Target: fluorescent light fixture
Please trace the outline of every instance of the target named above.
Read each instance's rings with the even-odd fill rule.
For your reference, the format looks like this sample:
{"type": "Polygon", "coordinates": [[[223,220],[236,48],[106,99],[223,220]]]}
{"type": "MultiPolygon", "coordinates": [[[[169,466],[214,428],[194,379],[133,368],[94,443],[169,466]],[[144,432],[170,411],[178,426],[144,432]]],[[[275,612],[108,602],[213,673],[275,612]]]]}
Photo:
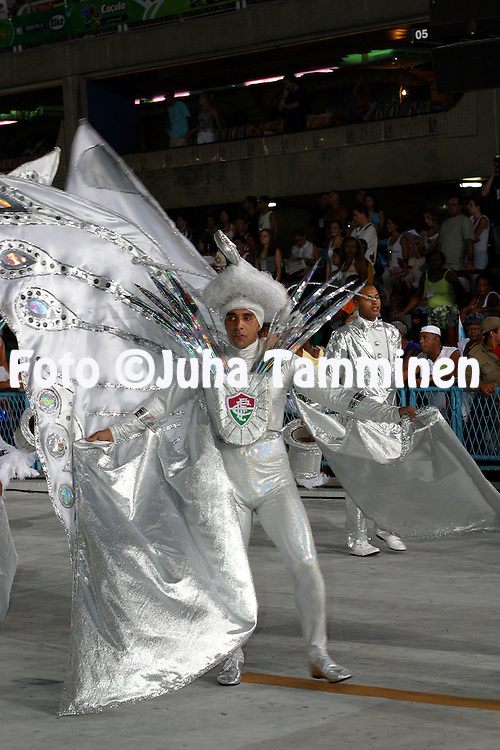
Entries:
{"type": "Polygon", "coordinates": [[[482,182],[480,181],[474,181],[468,180],[460,183],[460,188],[481,188],[482,186],[482,182]]]}
{"type": "Polygon", "coordinates": [[[135,99],[135,105],[138,106],[140,105],[142,100],[140,99],[135,99]]]}
{"type": "Polygon", "coordinates": [[[253,80],[245,82],[244,81],[244,86],[249,86],[275,82],[283,79],[282,75],[274,77],[253,80]]]}
{"type": "Polygon", "coordinates": [[[0,120],[0,125],[9,125],[16,124],[19,122],[16,120],[0,120]]]}
{"type": "Polygon", "coordinates": [[[333,68],[326,68],[322,69],[318,69],[306,71],[298,73],[295,74],[295,78],[299,78],[305,75],[316,73],[329,73],[333,72],[333,68]]]}
{"type": "Polygon", "coordinates": [[[271,208],[275,208],[277,205],[277,203],[275,202],[269,202],[268,207],[271,208]]]}
{"type": "Polygon", "coordinates": [[[165,101],[165,95],[159,95],[154,97],[150,100],[148,100],[152,103],[156,103],[165,101]]]}
{"type": "Polygon", "coordinates": [[[174,98],[176,98],[189,97],[191,93],[190,91],[180,91],[182,92],[177,92],[174,94],[174,98]]]}

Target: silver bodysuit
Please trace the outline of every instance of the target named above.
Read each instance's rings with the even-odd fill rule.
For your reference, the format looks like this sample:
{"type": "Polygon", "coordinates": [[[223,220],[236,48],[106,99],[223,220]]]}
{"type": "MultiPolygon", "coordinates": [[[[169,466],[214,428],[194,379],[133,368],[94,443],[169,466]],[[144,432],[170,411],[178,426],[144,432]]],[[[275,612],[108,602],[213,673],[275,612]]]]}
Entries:
{"type": "MultiPolygon", "coordinates": [[[[281,553],[294,582],[296,604],[310,660],[327,651],[327,643],[324,582],[320,571],[310,525],[290,468],[284,442],[281,436],[285,403],[288,390],[292,387],[296,361],[302,361],[294,355],[292,360],[281,365],[283,386],[273,386],[271,374],[258,376],[266,379],[265,387],[260,389],[260,398],[266,398],[267,428],[257,440],[243,445],[235,445],[219,438],[219,446],[226,471],[233,485],[242,532],[247,546],[250,538],[253,512],[257,514],[264,530],[281,553]]],[[[120,441],[133,437],[146,428],[146,423],[157,425],[197,392],[192,389],[180,389],[177,384],[150,399],[138,410],[110,427],[114,441],[120,441]]],[[[396,424],[400,418],[397,408],[377,403],[369,398],[358,400],[355,389],[324,389],[317,387],[299,390],[310,399],[340,413],[354,416],[358,419],[390,422],[396,424]]],[[[205,398],[214,433],[219,434],[220,416],[215,410],[213,394],[207,391],[205,398]]],[[[239,350],[238,357],[247,354],[247,350],[239,350]]],[[[252,352],[257,353],[257,347],[251,344],[252,352]]]]}

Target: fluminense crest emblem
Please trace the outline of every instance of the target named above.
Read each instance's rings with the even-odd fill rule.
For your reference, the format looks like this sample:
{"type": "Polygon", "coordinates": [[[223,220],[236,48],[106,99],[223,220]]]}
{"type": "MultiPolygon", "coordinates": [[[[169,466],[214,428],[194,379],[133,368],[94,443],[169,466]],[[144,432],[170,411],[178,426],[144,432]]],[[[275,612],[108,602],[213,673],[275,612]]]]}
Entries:
{"type": "Polygon", "coordinates": [[[227,406],[230,418],[233,422],[241,427],[247,423],[252,417],[256,403],[256,399],[240,391],[237,395],[226,397],[227,406]]]}

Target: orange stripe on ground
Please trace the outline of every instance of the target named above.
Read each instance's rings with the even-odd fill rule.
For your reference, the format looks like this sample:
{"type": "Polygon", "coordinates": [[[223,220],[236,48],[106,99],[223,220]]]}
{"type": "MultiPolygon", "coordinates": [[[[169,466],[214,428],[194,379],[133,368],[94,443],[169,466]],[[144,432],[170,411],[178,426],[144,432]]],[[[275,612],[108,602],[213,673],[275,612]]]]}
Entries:
{"type": "Polygon", "coordinates": [[[322,680],[289,677],[277,675],[263,674],[247,672],[242,675],[242,682],[253,684],[268,685],[290,688],[337,693],[342,694],[371,697],[410,702],[422,703],[445,706],[480,709],[494,711],[500,711],[500,700],[487,699],[401,690],[371,686],[342,683],[332,684],[322,680]]]}

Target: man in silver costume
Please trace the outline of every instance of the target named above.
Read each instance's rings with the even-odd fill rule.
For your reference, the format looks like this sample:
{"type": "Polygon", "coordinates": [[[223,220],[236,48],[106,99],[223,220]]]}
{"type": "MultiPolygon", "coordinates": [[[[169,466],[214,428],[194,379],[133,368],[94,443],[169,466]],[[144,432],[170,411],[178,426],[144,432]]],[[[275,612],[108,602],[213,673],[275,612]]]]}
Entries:
{"type": "MultiPolygon", "coordinates": [[[[360,357],[378,360],[383,359],[389,362],[392,376],[391,388],[382,386],[382,374],[380,369],[377,374],[378,384],[364,389],[364,393],[382,402],[395,404],[394,365],[398,352],[401,348],[401,339],[399,331],[393,326],[377,319],[381,308],[381,301],[377,289],[371,285],[367,285],[360,291],[361,296],[355,297],[355,305],[360,313],[358,318],[333,334],[326,349],[326,357],[338,359],[346,359],[355,364],[360,357]]],[[[368,532],[368,519],[357,506],[354,500],[346,490],[346,543],[352,555],[363,557],[379,553],[380,549],[370,543],[368,532]]],[[[376,536],[385,541],[389,548],[396,551],[403,551],[407,548],[401,539],[389,531],[376,528],[376,536]]]]}
{"type": "MultiPolygon", "coordinates": [[[[264,409],[266,416],[259,434],[249,431],[237,444],[228,436],[227,427],[232,419],[226,390],[204,389],[204,395],[212,428],[217,435],[225,469],[233,486],[242,533],[247,546],[249,542],[253,512],[257,514],[265,531],[281,553],[294,581],[296,604],[305,640],[312,676],[334,682],[345,680],[351,676],[347,670],[335,662],[327,652],[325,589],[317,558],[310,525],[290,468],[281,432],[287,391],[292,387],[295,363],[301,359],[290,353],[291,359],[281,364],[282,386],[275,385],[269,375],[251,373],[251,366],[259,357],[265,342],[257,336],[266,316],[283,306],[283,287],[263,274],[259,278],[259,290],[243,291],[235,284],[215,305],[226,330],[229,342],[224,351],[225,358],[236,357],[243,359],[249,372],[249,387],[245,388],[243,410],[255,398],[254,407],[264,409]]],[[[156,428],[167,416],[200,391],[180,387],[174,383],[170,388],[151,398],[135,412],[115,423],[108,429],[99,431],[86,439],[118,442],[131,438],[152,425],[156,428]]],[[[316,402],[360,420],[373,420],[398,424],[403,415],[416,416],[412,407],[398,408],[366,398],[362,400],[355,399],[355,389],[324,389],[316,386],[302,391],[316,402]]],[[[237,649],[225,663],[218,677],[220,685],[239,684],[244,657],[241,649],[237,649]]],[[[210,285],[217,290],[225,271],[205,289],[204,296],[210,295],[210,285]]]]}

